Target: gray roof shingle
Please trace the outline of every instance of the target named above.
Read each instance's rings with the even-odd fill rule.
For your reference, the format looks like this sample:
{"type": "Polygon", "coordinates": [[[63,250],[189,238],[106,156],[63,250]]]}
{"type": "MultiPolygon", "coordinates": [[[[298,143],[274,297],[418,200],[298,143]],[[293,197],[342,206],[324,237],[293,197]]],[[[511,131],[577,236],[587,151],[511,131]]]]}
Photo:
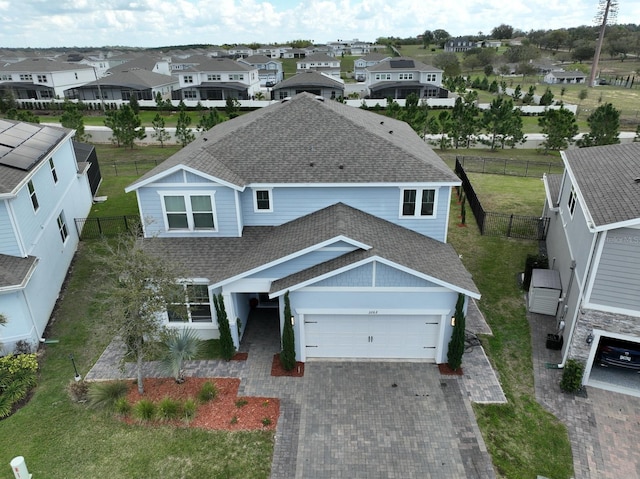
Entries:
{"type": "Polygon", "coordinates": [[[568,150],[563,153],[568,167],[576,181],[596,228],[628,221],[640,220],[640,182],[634,181],[640,177],[640,143],[629,143],[568,150]]]}
{"type": "Polygon", "coordinates": [[[402,266],[479,295],[478,289],[451,245],[438,241],[343,204],[339,203],[279,226],[267,227],[244,227],[243,237],[197,238],[149,238],[142,240],[144,248],[150,253],[171,258],[179,265],[187,270],[192,277],[208,278],[211,285],[220,283],[328,240],[342,236],[373,247],[368,250],[360,249],[334,260],[300,272],[279,280],[273,289],[282,289],[368,257],[379,256],[402,266]]]}
{"type": "Polygon", "coordinates": [[[26,280],[29,273],[37,262],[37,258],[33,256],[29,256],[24,258],[0,254],[0,288],[13,287],[19,286],[26,280]]]}
{"type": "Polygon", "coordinates": [[[219,124],[143,176],[126,189],[132,189],[178,165],[184,165],[243,188],[247,185],[257,183],[265,184],[302,183],[330,184],[371,183],[413,184],[425,182],[441,182],[459,184],[459,180],[441,159],[406,123],[334,101],[321,101],[309,93],[301,93],[293,98],[219,124]]]}

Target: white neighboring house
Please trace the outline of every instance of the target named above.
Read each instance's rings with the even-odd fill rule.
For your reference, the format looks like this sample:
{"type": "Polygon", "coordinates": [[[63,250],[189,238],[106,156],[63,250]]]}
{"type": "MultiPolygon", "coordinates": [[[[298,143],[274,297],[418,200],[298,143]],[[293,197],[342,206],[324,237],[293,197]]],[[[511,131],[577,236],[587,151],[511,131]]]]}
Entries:
{"type": "Polygon", "coordinates": [[[92,196],[88,178],[89,163],[78,163],[72,142],[73,130],[5,120],[0,120],[0,225],[0,312],[7,317],[8,323],[0,329],[0,341],[4,346],[4,353],[12,352],[17,341],[25,341],[35,347],[42,337],[54,307],[69,266],[76,250],[79,239],[73,219],[87,217],[92,205],[92,196]]]}
{"type": "Polygon", "coordinates": [[[57,98],[63,98],[65,90],[78,87],[97,79],[96,72],[92,66],[83,64],[63,62],[42,58],[32,58],[20,62],[0,66],[0,90],[8,90],[12,91],[16,99],[28,99],[47,100],[57,98]]]}
{"type": "Polygon", "coordinates": [[[296,67],[297,73],[303,73],[307,71],[314,71],[328,75],[340,79],[340,60],[323,53],[314,53],[296,62],[296,67]]]}
{"type": "Polygon", "coordinates": [[[270,87],[283,80],[284,76],[282,62],[271,57],[260,55],[252,55],[252,56],[238,60],[238,62],[245,65],[253,68],[257,68],[259,73],[260,85],[270,87]]]}
{"type": "Polygon", "coordinates": [[[366,69],[374,66],[381,62],[390,60],[391,56],[387,54],[383,53],[371,53],[355,60],[354,63],[354,76],[357,81],[365,81],[366,77],[366,69]]]}
{"type": "Polygon", "coordinates": [[[407,57],[396,57],[379,63],[366,69],[366,86],[371,98],[383,98],[404,99],[411,93],[417,94],[419,98],[448,98],[448,91],[442,87],[443,70],[407,57]]]}
{"type": "Polygon", "coordinates": [[[580,84],[585,83],[586,79],[586,75],[578,70],[573,71],[551,71],[545,75],[543,81],[548,84],[580,84]]]}

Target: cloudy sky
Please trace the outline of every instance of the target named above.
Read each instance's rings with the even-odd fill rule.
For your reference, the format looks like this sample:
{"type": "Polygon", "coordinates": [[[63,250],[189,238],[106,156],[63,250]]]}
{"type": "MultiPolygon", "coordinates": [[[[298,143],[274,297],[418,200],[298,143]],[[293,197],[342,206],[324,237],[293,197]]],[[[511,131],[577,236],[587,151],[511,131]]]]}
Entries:
{"type": "MultiPolygon", "coordinates": [[[[494,27],[504,23],[523,30],[559,28],[593,24],[598,8],[598,0],[463,0],[337,0],[114,0],[0,0],[0,47],[85,47],[116,46],[153,47],[184,44],[274,43],[306,38],[318,43],[341,39],[356,39],[372,41],[381,36],[410,37],[427,30],[444,29],[453,36],[482,33],[489,34],[494,27]]],[[[640,0],[626,0],[619,3],[617,23],[638,23],[640,19],[640,0]]]]}

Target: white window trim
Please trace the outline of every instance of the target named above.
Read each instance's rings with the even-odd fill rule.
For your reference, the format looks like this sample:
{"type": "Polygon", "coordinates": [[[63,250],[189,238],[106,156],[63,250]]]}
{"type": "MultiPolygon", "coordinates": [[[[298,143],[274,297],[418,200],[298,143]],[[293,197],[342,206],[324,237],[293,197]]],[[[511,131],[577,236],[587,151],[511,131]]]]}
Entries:
{"type": "Polygon", "coordinates": [[[400,189],[399,208],[399,219],[407,219],[411,218],[416,219],[435,219],[437,216],[437,212],[439,188],[434,186],[418,186],[414,187],[405,187],[400,189]],[[419,213],[422,202],[422,194],[423,190],[434,190],[433,213],[432,215],[420,215],[419,213]],[[416,190],[416,203],[413,215],[403,215],[404,192],[410,190],[416,190]]]}
{"type": "Polygon", "coordinates": [[[65,215],[64,216],[64,211],[61,211],[59,215],[56,218],[56,223],[58,228],[59,234],[64,246],[66,244],[70,236],[68,227],[65,215]],[[62,234],[64,229],[64,235],[62,234]]]}
{"type": "Polygon", "coordinates": [[[215,191],[183,191],[157,191],[161,198],[161,204],[165,233],[174,234],[181,234],[185,232],[205,232],[210,233],[219,231],[216,210],[215,195],[215,191]],[[192,196],[208,196],[211,198],[212,212],[214,224],[214,229],[195,229],[193,217],[193,213],[191,209],[191,201],[187,200],[192,196]],[[165,196],[183,196],[185,199],[185,203],[188,227],[184,229],[170,229],[169,226],[165,204],[165,196]]]}
{"type": "Polygon", "coordinates": [[[168,310],[164,313],[166,325],[186,324],[193,325],[205,325],[214,323],[216,319],[212,300],[211,296],[211,292],[208,287],[208,282],[192,282],[186,283],[182,282],[177,284],[180,284],[183,288],[185,302],[181,303],[170,303],[173,304],[179,304],[186,307],[187,317],[186,321],[170,321],[168,310]],[[208,303],[211,311],[211,321],[193,321],[190,305],[208,304],[203,302],[203,303],[187,301],[187,286],[207,286],[207,290],[209,299],[208,303]]]}
{"type": "Polygon", "coordinates": [[[27,185],[27,190],[34,213],[37,213],[40,208],[40,206],[39,202],[37,198],[37,194],[33,180],[30,180],[27,185]]]}
{"type": "Polygon", "coordinates": [[[272,188],[253,188],[253,197],[254,213],[268,213],[273,212],[273,199],[272,188]],[[257,191],[267,191],[269,195],[269,209],[259,209],[257,202],[257,191]]]}
{"type": "Polygon", "coordinates": [[[577,191],[576,193],[575,188],[572,184],[567,201],[567,209],[569,213],[571,218],[573,218],[577,204],[577,191]]]}

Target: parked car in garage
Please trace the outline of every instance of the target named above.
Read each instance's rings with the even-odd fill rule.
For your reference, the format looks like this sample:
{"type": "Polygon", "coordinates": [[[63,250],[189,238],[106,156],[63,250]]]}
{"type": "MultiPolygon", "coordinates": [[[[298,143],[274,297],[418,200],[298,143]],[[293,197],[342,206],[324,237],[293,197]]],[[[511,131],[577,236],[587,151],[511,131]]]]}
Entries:
{"type": "Polygon", "coordinates": [[[598,363],[602,366],[613,366],[626,368],[640,371],[640,343],[638,343],[611,338],[602,338],[599,345],[597,359],[598,363]]]}

